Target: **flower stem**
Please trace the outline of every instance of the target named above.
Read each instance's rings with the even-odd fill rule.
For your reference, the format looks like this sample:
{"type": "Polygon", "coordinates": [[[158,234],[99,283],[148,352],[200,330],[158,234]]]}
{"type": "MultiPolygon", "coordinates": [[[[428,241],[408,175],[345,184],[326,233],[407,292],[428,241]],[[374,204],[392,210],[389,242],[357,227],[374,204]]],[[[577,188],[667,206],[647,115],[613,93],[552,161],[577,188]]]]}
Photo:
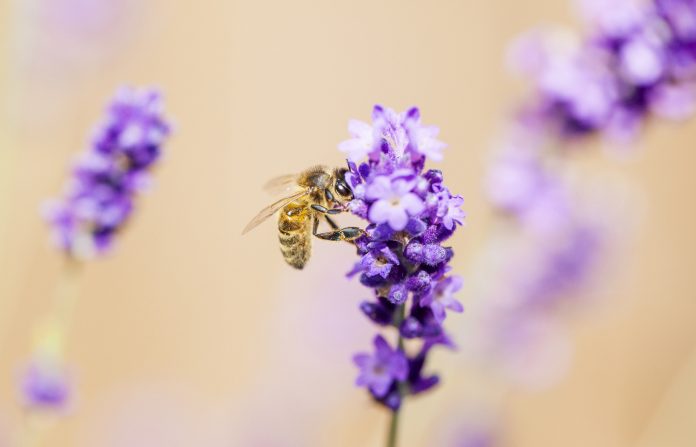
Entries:
{"type": "Polygon", "coordinates": [[[79,289],[82,264],[78,261],[71,257],[67,257],[64,263],[61,283],[59,284],[52,312],[63,333],[63,337],[67,337],[67,331],[71,328],[76,306],[79,296],[79,289]]]}
{"type": "Polygon", "coordinates": [[[399,414],[400,414],[399,410],[394,410],[392,413],[390,427],[386,447],[397,447],[397,438],[398,428],[399,414]]]}
{"type": "MultiPolygon", "coordinates": [[[[392,411],[390,426],[386,446],[387,447],[396,447],[397,445],[398,426],[400,413],[400,407],[392,411]]],[[[402,351],[404,350],[404,340],[399,330],[400,324],[405,319],[406,309],[405,304],[399,305],[399,307],[395,316],[395,320],[394,322],[398,332],[398,342],[397,340],[398,349],[402,351]]],[[[400,382],[398,388],[401,398],[405,396],[404,389],[404,384],[400,382]]]]}
{"type": "MultiPolygon", "coordinates": [[[[71,257],[66,257],[59,281],[56,286],[53,305],[49,314],[38,322],[35,329],[37,334],[33,344],[31,356],[38,355],[51,356],[54,361],[63,362],[66,348],[68,332],[71,327],[79,294],[79,286],[82,264],[71,257]]],[[[43,444],[43,440],[48,430],[57,422],[60,413],[53,413],[54,409],[39,409],[31,407],[26,409],[25,419],[20,426],[19,441],[19,447],[36,447],[43,444]]]]}

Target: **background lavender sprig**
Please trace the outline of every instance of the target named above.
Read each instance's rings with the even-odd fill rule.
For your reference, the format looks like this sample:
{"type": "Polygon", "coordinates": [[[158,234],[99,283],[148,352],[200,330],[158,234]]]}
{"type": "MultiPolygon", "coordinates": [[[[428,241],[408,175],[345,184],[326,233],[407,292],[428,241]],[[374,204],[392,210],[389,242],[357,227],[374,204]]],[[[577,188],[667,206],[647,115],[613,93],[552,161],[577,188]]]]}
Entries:
{"type": "Polygon", "coordinates": [[[105,118],[97,127],[89,148],[78,158],[62,198],[48,203],[45,208],[45,215],[52,228],[55,242],[67,254],[79,259],[89,259],[104,253],[111,247],[115,236],[127,221],[133,211],[136,195],[148,186],[149,181],[148,172],[160,156],[163,142],[170,133],[170,127],[162,113],[162,98],[157,91],[149,89],[138,90],[129,88],[121,88],[107,109],[105,118]]]}
{"type": "Polygon", "coordinates": [[[524,350],[525,338],[519,336],[519,327],[549,318],[558,309],[572,302],[573,294],[590,282],[608,252],[611,230],[596,216],[589,216],[568,177],[567,149],[597,136],[614,143],[632,143],[649,119],[656,117],[671,120],[679,120],[692,116],[696,108],[696,3],[692,0],[653,0],[642,3],[630,0],[581,0],[580,6],[590,26],[588,33],[581,38],[572,33],[532,31],[514,43],[511,53],[514,65],[532,80],[532,93],[519,109],[510,128],[507,140],[489,172],[487,183],[491,204],[515,235],[506,245],[523,247],[518,254],[508,248],[498,276],[506,278],[502,287],[486,296],[489,309],[485,342],[494,347],[490,351],[508,352],[524,350]]]}
{"type": "Polygon", "coordinates": [[[439,380],[438,376],[425,373],[424,369],[430,349],[438,345],[454,347],[442,326],[449,311],[460,312],[464,309],[454,296],[462,286],[462,278],[449,274],[453,250],[442,245],[464,221],[461,196],[452,194],[444,184],[442,172],[435,170],[423,170],[427,159],[441,160],[445,145],[437,139],[438,128],[421,125],[419,109],[413,107],[402,114],[380,106],[374,106],[371,124],[351,120],[349,128],[353,138],[340,144],[340,149],[348,154],[350,170],[346,177],[354,192],[355,198],[349,205],[351,212],[368,221],[365,234],[355,241],[360,259],[348,276],[359,276],[361,283],[372,290],[375,299],[364,301],[360,306],[363,313],[380,328],[393,328],[397,334],[397,342],[391,345],[381,334],[374,339],[374,353],[358,353],[353,360],[360,370],[357,385],[366,387],[377,402],[397,412],[406,396],[419,394],[435,386],[439,380]],[[362,158],[368,159],[357,165],[362,158]]]}
{"type": "Polygon", "coordinates": [[[124,88],[119,90],[107,108],[105,117],[97,127],[89,146],[76,162],[62,198],[46,203],[44,211],[58,248],[65,254],[64,270],[57,286],[54,306],[48,318],[37,325],[37,334],[31,358],[20,380],[20,395],[26,407],[33,410],[63,410],[70,402],[72,385],[65,366],[64,353],[68,329],[78,294],[77,283],[83,261],[105,253],[112,246],[114,238],[131,216],[137,194],[147,186],[149,181],[148,172],[160,157],[163,143],[170,132],[170,127],[163,115],[161,94],[151,89],[124,88]]]}
{"type": "Polygon", "coordinates": [[[625,142],[631,140],[649,116],[654,115],[670,119],[680,119],[690,116],[696,105],[696,3],[692,0],[654,0],[645,4],[639,4],[632,0],[582,0],[580,5],[592,28],[585,40],[575,39],[572,34],[532,32],[521,38],[512,51],[514,65],[532,79],[535,92],[533,98],[521,109],[521,119],[532,127],[539,126],[546,135],[563,139],[602,133],[614,140],[625,142]]]}

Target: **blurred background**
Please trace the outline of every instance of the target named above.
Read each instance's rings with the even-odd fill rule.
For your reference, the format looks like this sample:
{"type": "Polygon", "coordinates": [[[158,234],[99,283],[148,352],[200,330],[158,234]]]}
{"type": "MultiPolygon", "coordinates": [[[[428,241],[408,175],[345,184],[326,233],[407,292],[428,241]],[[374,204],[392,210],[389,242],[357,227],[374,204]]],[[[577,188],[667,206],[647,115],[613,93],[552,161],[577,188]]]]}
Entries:
{"type": "Polygon", "coordinates": [[[402,446],[640,446],[691,446],[696,440],[696,274],[696,213],[689,195],[694,189],[696,121],[681,125],[654,122],[635,148],[619,156],[596,145],[576,154],[577,178],[605,200],[590,210],[618,237],[601,273],[575,298],[582,303],[531,335],[544,339],[506,364],[532,366],[532,378],[519,387],[472,354],[487,281],[502,281],[484,270],[497,226],[484,196],[484,174],[503,121],[525,90],[505,69],[506,46],[518,34],[545,22],[579,27],[571,3],[557,0],[326,2],[298,0],[292,2],[121,0],[5,0],[0,3],[0,395],[0,446],[12,446],[22,422],[15,377],[29,355],[35,319],[48,311],[63,259],[52,247],[38,208],[45,199],[60,193],[71,161],[85,146],[108,98],[121,85],[157,85],[164,93],[167,114],[176,125],[151,192],[138,200],[138,210],[110,257],[89,264],[81,277],[81,294],[70,335],[67,356],[77,384],[75,398],[65,416],[44,437],[45,446],[380,446],[383,442],[388,415],[355,386],[351,355],[368,347],[375,331],[356,308],[368,291],[344,277],[356,258],[349,245],[316,243],[312,260],[302,273],[288,268],[279,255],[274,224],[269,222],[242,238],[241,229],[270,199],[260,188],[268,178],[317,164],[343,164],[337,144],[346,138],[349,118],[368,120],[373,103],[401,109],[418,104],[425,123],[441,127],[440,138],[449,144],[441,168],[451,190],[465,196],[468,224],[450,241],[456,252],[454,268],[468,280],[460,298],[467,310],[446,322],[463,349],[435,354],[428,369],[442,373],[444,383],[433,392],[407,403],[402,418],[402,446]]]}

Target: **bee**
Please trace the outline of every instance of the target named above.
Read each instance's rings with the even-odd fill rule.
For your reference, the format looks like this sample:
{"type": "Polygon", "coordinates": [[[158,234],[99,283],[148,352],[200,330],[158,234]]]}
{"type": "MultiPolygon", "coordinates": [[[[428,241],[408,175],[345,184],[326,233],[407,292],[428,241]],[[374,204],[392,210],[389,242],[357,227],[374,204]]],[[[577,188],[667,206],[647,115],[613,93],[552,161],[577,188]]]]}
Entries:
{"type": "Polygon", "coordinates": [[[314,166],[298,174],[281,176],[269,181],[264,187],[269,193],[284,194],[284,197],[263,209],[245,227],[242,234],[246,234],[280,210],[278,221],[278,234],[282,254],[286,262],[294,268],[301,269],[306,265],[311,253],[312,236],[331,241],[353,241],[364,232],[359,227],[348,227],[340,228],[329,216],[345,212],[347,203],[353,199],[353,192],[345,178],[346,168],[329,168],[325,166],[314,166]],[[331,227],[332,231],[317,233],[318,225],[323,218],[331,227]]]}

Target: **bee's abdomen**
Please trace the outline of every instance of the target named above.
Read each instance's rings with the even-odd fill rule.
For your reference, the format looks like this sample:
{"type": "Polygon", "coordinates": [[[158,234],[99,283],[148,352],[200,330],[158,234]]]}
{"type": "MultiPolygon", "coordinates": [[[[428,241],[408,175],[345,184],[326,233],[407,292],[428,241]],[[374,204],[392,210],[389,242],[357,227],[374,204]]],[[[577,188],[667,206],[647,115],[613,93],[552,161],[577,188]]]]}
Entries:
{"type": "Polygon", "coordinates": [[[309,259],[311,252],[311,234],[310,230],[311,220],[311,213],[309,213],[307,207],[302,205],[291,204],[284,208],[279,215],[278,230],[279,228],[279,239],[281,246],[281,251],[287,263],[297,269],[302,269],[309,259]]]}

